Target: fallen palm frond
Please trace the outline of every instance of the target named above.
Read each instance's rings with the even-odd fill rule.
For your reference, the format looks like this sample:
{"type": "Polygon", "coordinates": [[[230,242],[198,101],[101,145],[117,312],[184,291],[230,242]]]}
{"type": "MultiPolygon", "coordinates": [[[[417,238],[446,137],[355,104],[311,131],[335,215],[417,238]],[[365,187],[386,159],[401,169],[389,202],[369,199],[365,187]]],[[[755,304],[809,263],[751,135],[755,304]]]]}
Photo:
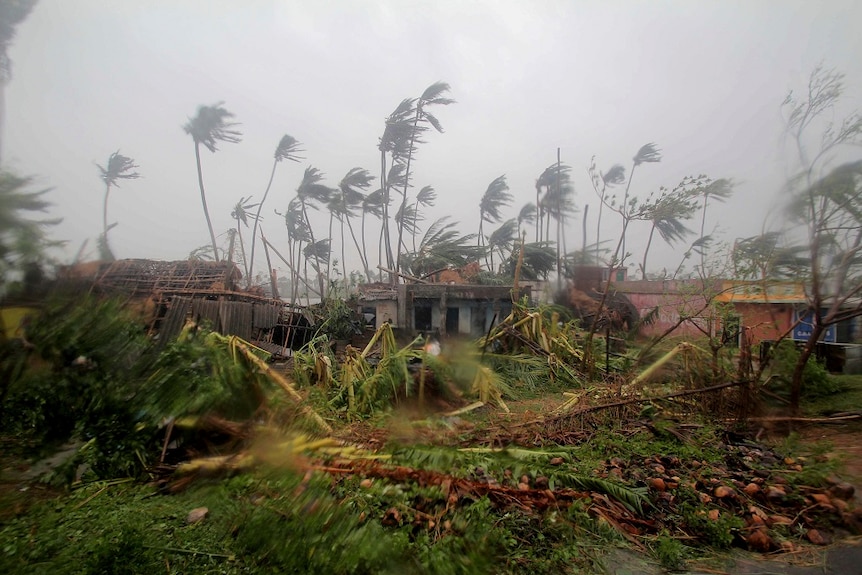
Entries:
{"type": "Polygon", "coordinates": [[[559,379],[568,384],[580,384],[581,380],[575,367],[583,359],[583,351],[572,343],[576,338],[577,325],[571,321],[561,325],[558,312],[545,313],[547,310],[530,311],[524,307],[516,305],[511,313],[496,326],[489,331],[488,335],[478,340],[477,345],[483,350],[489,349],[503,355],[525,355],[543,358],[546,363],[542,371],[547,374],[546,379],[552,381],[559,379]]]}
{"type": "Polygon", "coordinates": [[[478,396],[480,401],[487,403],[491,400],[495,401],[506,413],[511,412],[502,398],[504,388],[500,377],[488,366],[478,364],[472,384],[472,391],[478,396]]]}
{"type": "Polygon", "coordinates": [[[280,386],[298,405],[301,413],[313,421],[326,433],[331,433],[332,429],[322,418],[318,413],[305,403],[303,398],[292,384],[286,377],[272,369],[269,365],[255,353],[256,348],[235,336],[217,336],[228,343],[232,349],[237,350],[249,363],[257,368],[271,380],[280,386]]]}
{"type": "Polygon", "coordinates": [[[572,410],[562,413],[555,413],[553,417],[542,418],[519,424],[519,426],[525,426],[534,425],[538,423],[545,424],[553,422],[562,418],[566,418],[575,417],[610,409],[641,403],[648,403],[707,393],[711,393],[729,388],[750,384],[750,381],[734,381],[696,389],[690,389],[657,396],[648,397],[640,396],[630,398],[623,400],[596,405],[587,406],[577,410],[572,410]]]}

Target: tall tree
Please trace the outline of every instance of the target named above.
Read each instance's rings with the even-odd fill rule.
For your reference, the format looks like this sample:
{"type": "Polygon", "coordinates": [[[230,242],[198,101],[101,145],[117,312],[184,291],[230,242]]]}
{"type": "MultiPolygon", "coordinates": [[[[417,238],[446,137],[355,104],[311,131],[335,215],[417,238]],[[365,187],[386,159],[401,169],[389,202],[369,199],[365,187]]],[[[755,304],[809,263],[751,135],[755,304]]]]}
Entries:
{"type": "Polygon", "coordinates": [[[521,228],[525,224],[535,224],[537,216],[537,209],[535,204],[531,203],[526,203],[520,210],[517,217],[518,229],[518,235],[520,236],[524,230],[521,228]]]}
{"type": "Polygon", "coordinates": [[[212,245],[214,261],[219,261],[217,244],[208,208],[201,164],[200,149],[201,145],[205,146],[211,153],[215,153],[219,142],[236,143],[241,141],[241,132],[235,129],[238,124],[229,120],[235,116],[223,107],[223,101],[210,106],[199,106],[196,115],[183,126],[184,131],[193,138],[195,149],[195,155],[199,187],[201,196],[202,205],[212,245]]]}
{"type": "Polygon", "coordinates": [[[595,161],[595,156],[593,156],[589,170],[590,177],[593,188],[599,199],[599,206],[597,218],[597,224],[595,248],[595,260],[597,265],[600,261],[599,252],[601,244],[601,226],[603,209],[605,205],[608,188],[621,184],[625,181],[625,169],[622,165],[618,164],[613,165],[607,172],[601,172],[597,167],[595,161]]]}
{"type": "Polygon", "coordinates": [[[27,189],[32,183],[32,178],[18,176],[6,171],[0,171],[0,295],[4,295],[15,275],[28,272],[39,268],[45,257],[45,250],[60,243],[48,239],[45,227],[57,224],[59,220],[39,220],[31,217],[34,213],[47,211],[51,204],[43,198],[51,190],[31,191],[27,189]]]}
{"type": "MultiPolygon", "coordinates": [[[[733,181],[723,178],[700,187],[700,194],[703,200],[702,215],[700,234],[701,243],[704,243],[706,237],[705,233],[706,217],[710,197],[723,203],[733,194],[733,181]]],[[[701,269],[705,264],[705,250],[700,251],[701,263],[701,269]]]]}
{"type": "Polygon", "coordinates": [[[428,87],[419,98],[404,99],[386,120],[384,133],[380,140],[378,147],[381,153],[381,188],[383,192],[383,227],[381,231],[381,243],[385,248],[386,262],[388,267],[397,271],[401,268],[400,257],[403,241],[404,225],[410,222],[403,218],[401,223],[396,222],[397,230],[394,253],[389,229],[391,190],[398,190],[401,194],[400,206],[396,212],[407,213],[408,198],[407,194],[412,178],[412,164],[418,144],[423,143],[422,134],[430,128],[442,133],[442,126],[437,118],[428,110],[430,106],[451,104],[455,101],[445,96],[449,89],[449,85],[443,82],[438,82],[428,87]],[[397,165],[401,166],[403,179],[396,183],[390,178],[391,170],[397,165]]]}
{"type": "Polygon", "coordinates": [[[412,254],[408,254],[406,258],[407,268],[412,274],[420,277],[447,266],[462,267],[469,263],[477,261],[480,251],[475,244],[475,234],[461,234],[457,229],[457,222],[451,221],[447,216],[438,219],[428,227],[420,242],[418,250],[412,254]]]}
{"type": "Polygon", "coordinates": [[[311,242],[311,234],[306,224],[299,198],[293,198],[289,203],[287,209],[283,215],[288,235],[289,263],[291,274],[291,303],[295,303],[298,298],[301,275],[299,271],[299,264],[301,260],[303,244],[311,242]]]}
{"type": "Polygon", "coordinates": [[[109,246],[108,235],[109,228],[107,215],[109,195],[112,187],[118,187],[121,180],[137,179],[141,175],[135,171],[138,167],[133,159],[120,154],[119,150],[110,155],[105,166],[97,164],[101,178],[105,185],[105,192],[103,204],[103,231],[100,243],[101,259],[109,261],[114,261],[114,255],[109,246]]]}
{"type": "Polygon", "coordinates": [[[436,200],[436,192],[432,186],[424,186],[416,195],[413,211],[414,215],[412,238],[412,246],[414,253],[416,250],[416,236],[418,220],[423,218],[420,215],[420,207],[429,207],[433,206],[436,200]]]}
{"type": "MultiPolygon", "coordinates": [[[[501,175],[493,180],[488,186],[480,201],[479,209],[480,213],[480,218],[477,241],[477,245],[481,252],[487,242],[484,236],[484,222],[495,224],[499,223],[502,219],[501,209],[511,204],[513,197],[509,190],[505,175],[501,175]]],[[[486,264],[489,262],[486,254],[486,264]]]]}
{"type": "Polygon", "coordinates": [[[289,135],[284,135],[279,142],[275,150],[273,166],[271,172],[262,200],[257,206],[257,211],[254,218],[253,232],[250,252],[248,280],[247,285],[249,287],[252,279],[254,264],[256,240],[257,232],[261,215],[261,211],[270,191],[278,164],[284,160],[298,162],[303,158],[298,155],[305,150],[300,149],[301,144],[296,139],[289,135]]]}
{"type": "MultiPolygon", "coordinates": [[[[369,261],[366,244],[366,217],[370,215],[379,219],[383,222],[384,206],[384,190],[378,189],[364,197],[361,206],[362,211],[360,236],[362,241],[362,247],[363,259],[366,264],[366,277],[369,282],[373,280],[368,264],[369,261]]],[[[381,257],[380,261],[383,261],[381,257]]]]}
{"type": "MultiPolygon", "coordinates": [[[[450,91],[450,86],[444,82],[436,82],[427,88],[418,99],[414,108],[415,113],[410,134],[410,140],[407,150],[405,180],[402,190],[402,202],[400,211],[405,212],[407,205],[407,191],[410,184],[411,174],[411,164],[417,144],[421,142],[420,136],[427,128],[426,123],[438,132],[443,132],[442,126],[437,118],[427,110],[431,106],[440,105],[444,106],[454,103],[454,100],[444,95],[450,91]]],[[[404,225],[403,221],[398,230],[398,255],[396,259],[396,270],[400,271],[400,256],[404,225]]]]}
{"type": "Polygon", "coordinates": [[[643,209],[645,219],[651,224],[650,231],[640,267],[643,280],[647,279],[646,274],[647,258],[656,229],[664,241],[671,245],[686,238],[692,231],[685,225],[684,221],[690,219],[697,208],[695,197],[702,185],[703,178],[684,178],[675,189],[669,192],[664,188],[658,198],[653,201],[647,202],[643,209]]]}
{"type": "Polygon", "coordinates": [[[242,226],[248,227],[249,219],[256,219],[258,217],[249,212],[260,205],[259,204],[250,202],[251,196],[247,197],[241,197],[234,206],[231,211],[231,218],[236,221],[236,236],[238,237],[240,246],[240,253],[242,260],[244,272],[247,278],[251,273],[250,263],[246,255],[242,231],[242,226]]]}
{"type": "Polygon", "coordinates": [[[490,259],[490,272],[497,273],[494,260],[494,253],[499,254],[501,264],[506,260],[508,251],[509,255],[514,249],[514,245],[518,237],[518,224],[515,218],[504,221],[501,225],[488,236],[487,247],[487,253],[490,259]]]}
{"type": "Polygon", "coordinates": [[[11,62],[8,52],[14,39],[17,27],[30,13],[38,0],[0,0],[0,164],[2,164],[3,139],[5,123],[5,88],[11,77],[11,62]]]}
{"type": "Polygon", "coordinates": [[[357,239],[350,219],[356,215],[356,210],[362,206],[366,198],[363,192],[370,187],[374,178],[368,171],[362,168],[356,167],[348,171],[339,183],[337,188],[332,194],[332,198],[330,202],[330,211],[339,219],[341,230],[341,254],[343,278],[347,281],[346,259],[344,248],[344,224],[346,223],[367,277],[370,275],[364,252],[357,239]]]}

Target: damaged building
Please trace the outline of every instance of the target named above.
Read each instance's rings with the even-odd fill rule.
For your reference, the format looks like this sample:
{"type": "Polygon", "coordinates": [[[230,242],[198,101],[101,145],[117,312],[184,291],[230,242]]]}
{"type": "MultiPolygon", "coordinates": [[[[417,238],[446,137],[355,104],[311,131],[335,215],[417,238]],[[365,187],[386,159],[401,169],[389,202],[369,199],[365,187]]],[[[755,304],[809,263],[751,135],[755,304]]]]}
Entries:
{"type": "Polygon", "coordinates": [[[438,331],[441,335],[460,335],[478,337],[486,333],[493,323],[507,316],[512,310],[513,300],[530,299],[530,287],[521,287],[513,299],[513,286],[500,286],[445,283],[421,283],[417,282],[397,285],[378,283],[359,285],[358,304],[367,316],[373,316],[375,328],[388,322],[395,328],[414,333],[438,331]]]}
{"type": "Polygon", "coordinates": [[[279,299],[273,299],[253,290],[243,290],[239,285],[242,276],[236,265],[231,262],[218,262],[186,260],[168,262],[142,259],[126,259],[110,262],[92,262],[63,267],[58,272],[58,280],[62,283],[87,286],[99,293],[129,298],[131,304],[137,306],[147,320],[148,333],[162,342],[172,341],[188,320],[198,321],[225,335],[235,335],[268,351],[277,357],[288,355],[292,349],[298,349],[310,339],[313,329],[311,317],[302,307],[290,305],[279,299]]]}

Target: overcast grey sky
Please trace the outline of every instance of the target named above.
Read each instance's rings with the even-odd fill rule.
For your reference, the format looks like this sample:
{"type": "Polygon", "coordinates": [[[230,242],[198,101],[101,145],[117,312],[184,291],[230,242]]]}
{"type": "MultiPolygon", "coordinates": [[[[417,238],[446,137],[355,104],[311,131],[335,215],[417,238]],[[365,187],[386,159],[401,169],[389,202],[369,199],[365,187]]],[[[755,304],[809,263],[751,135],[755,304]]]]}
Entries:
{"type": "MultiPolygon", "coordinates": [[[[415,97],[436,80],[448,81],[457,104],[436,111],[446,133],[430,134],[415,163],[415,185],[433,185],[439,199],[430,216],[453,215],[469,232],[478,228],[478,201],[492,179],[505,173],[516,199],[507,216],[535,197],[534,180],[556,157],[557,146],[572,169],[578,206],[590,205],[589,235],[594,238],[597,203],[586,172],[593,154],[604,168],[618,162],[628,165],[639,146],[653,141],[663,150],[663,162],[639,168],[632,190],[641,197],[661,185],[671,187],[689,173],[732,178],[739,183],[732,201],[710,210],[708,228],[718,227],[726,240],[758,233],[790,168],[783,154],[780,104],[790,88],[801,89],[819,61],[846,73],[846,102],[862,108],[862,3],[853,0],[689,1],[386,1],[40,0],[12,45],[13,77],[8,89],[4,164],[55,189],[49,197],[64,220],[53,235],[69,241],[68,260],[89,237],[88,254],[95,256],[95,237],[100,233],[103,190],[96,166],[118,149],[138,162],[142,176],[112,193],[108,219],[119,224],[110,234],[116,256],[180,259],[209,241],[196,182],[193,143],[181,127],[200,105],[222,101],[242,125],[243,143],[222,145],[218,154],[202,153],[210,209],[217,235],[231,226],[230,209],[242,195],[261,199],[278,139],[287,132],[304,144],[306,162],[281,165],[266,208],[265,231],[276,246],[286,243],[286,230],[272,209],[285,209],[307,164],[320,168],[332,186],[354,165],[378,172],[377,144],[385,118],[404,97],[415,97]]],[[[651,259],[655,266],[675,266],[680,257],[661,247],[651,259]]],[[[579,216],[568,236],[581,237],[579,216]]],[[[606,217],[608,237],[620,224],[606,217]]]]}

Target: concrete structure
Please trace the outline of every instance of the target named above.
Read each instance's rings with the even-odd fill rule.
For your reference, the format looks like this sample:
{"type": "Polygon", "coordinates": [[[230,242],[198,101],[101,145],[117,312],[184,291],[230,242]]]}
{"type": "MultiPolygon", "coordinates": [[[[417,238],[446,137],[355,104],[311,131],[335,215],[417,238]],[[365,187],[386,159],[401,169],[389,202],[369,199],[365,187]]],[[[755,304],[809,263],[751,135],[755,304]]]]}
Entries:
{"type": "MultiPolygon", "coordinates": [[[[414,333],[439,331],[441,335],[456,335],[482,336],[488,330],[496,314],[498,321],[510,313],[512,306],[512,287],[462,284],[423,284],[419,283],[394,285],[376,283],[358,286],[359,303],[363,310],[375,314],[375,328],[389,321],[394,327],[414,333]]],[[[526,287],[519,290],[518,299],[530,297],[530,289],[526,287]]]]}

